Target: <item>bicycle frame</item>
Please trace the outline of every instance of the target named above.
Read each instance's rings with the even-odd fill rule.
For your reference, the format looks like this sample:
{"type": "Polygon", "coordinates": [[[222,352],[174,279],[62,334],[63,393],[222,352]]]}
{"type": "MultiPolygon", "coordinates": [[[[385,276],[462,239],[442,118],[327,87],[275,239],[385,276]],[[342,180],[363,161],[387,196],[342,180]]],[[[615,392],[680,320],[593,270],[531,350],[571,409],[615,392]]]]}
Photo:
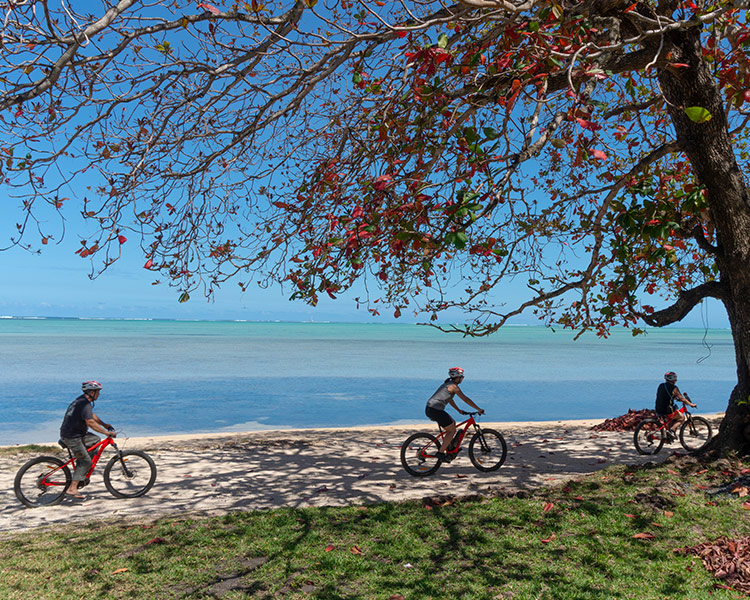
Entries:
{"type": "Polygon", "coordinates": [[[691,415],[684,404],[683,406],[668,415],[659,417],[662,423],[659,428],[660,430],[665,428],[670,429],[673,424],[678,420],[677,413],[680,413],[685,416],[685,418],[689,420],[691,415]]]}
{"type": "MultiPolygon", "coordinates": [[[[456,434],[453,441],[454,445],[452,450],[446,450],[446,454],[457,454],[465,437],[469,427],[473,426],[475,430],[480,430],[479,425],[474,418],[474,415],[479,413],[470,412],[468,419],[456,425],[456,434]]],[[[436,448],[439,449],[446,432],[439,425],[440,432],[435,441],[436,448]]]]}
{"type": "MultiPolygon", "coordinates": [[[[106,436],[104,439],[87,449],[88,453],[97,448],[96,452],[92,457],[92,464],[85,476],[85,480],[89,479],[93,472],[105,448],[111,445],[118,451],[117,445],[112,437],[106,436]]],[[[51,475],[56,473],[65,467],[69,466],[75,469],[75,458],[69,448],[65,446],[70,458],[62,465],[51,471],[44,477],[40,483],[49,486],[58,486],[62,483],[52,481],[48,483],[47,478],[51,475]]]]}

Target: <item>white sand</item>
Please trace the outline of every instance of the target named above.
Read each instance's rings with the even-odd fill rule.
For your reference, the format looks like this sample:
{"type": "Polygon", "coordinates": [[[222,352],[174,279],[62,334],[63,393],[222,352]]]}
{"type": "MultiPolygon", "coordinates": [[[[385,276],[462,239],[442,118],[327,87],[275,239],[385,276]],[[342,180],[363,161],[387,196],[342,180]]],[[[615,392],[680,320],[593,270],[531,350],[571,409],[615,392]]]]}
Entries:
{"type": "MultiPolygon", "coordinates": [[[[436,431],[429,425],[251,432],[117,439],[121,448],[140,448],[149,452],[159,467],[156,485],[146,496],[134,499],[116,499],[107,492],[102,480],[104,461],[96,469],[91,484],[82,490],[89,498],[84,502],[67,499],[57,506],[29,509],[18,502],[12,490],[15,473],[28,456],[7,455],[0,458],[0,533],[87,519],[108,521],[153,519],[165,515],[220,514],[235,510],[253,510],[280,507],[336,506],[420,498],[438,495],[495,494],[553,484],[595,472],[615,463],[637,464],[655,459],[638,455],[633,446],[632,432],[598,433],[589,428],[602,420],[522,423],[481,423],[502,432],[508,444],[507,462],[496,472],[482,473],[474,468],[464,450],[456,461],[442,465],[436,474],[423,478],[412,477],[400,466],[399,451],[402,443],[413,431],[436,431]]],[[[665,447],[655,460],[665,460],[678,445],[665,447]]]]}

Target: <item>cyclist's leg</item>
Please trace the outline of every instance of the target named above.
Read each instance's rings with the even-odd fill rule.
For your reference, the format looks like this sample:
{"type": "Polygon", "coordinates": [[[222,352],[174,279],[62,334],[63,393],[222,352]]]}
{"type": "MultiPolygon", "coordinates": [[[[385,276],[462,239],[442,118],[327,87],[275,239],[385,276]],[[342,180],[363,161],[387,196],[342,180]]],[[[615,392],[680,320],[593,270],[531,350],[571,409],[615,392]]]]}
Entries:
{"type": "Polygon", "coordinates": [[[444,453],[448,447],[456,432],[456,423],[446,411],[430,407],[427,407],[425,411],[427,417],[433,421],[437,422],[445,431],[439,451],[440,453],[444,453]]]}
{"type": "Polygon", "coordinates": [[[92,460],[87,450],[86,441],[84,435],[70,438],[61,438],[63,442],[72,452],[76,460],[76,466],[72,476],[72,482],[68,488],[67,493],[75,496],[79,495],[78,488],[79,482],[85,478],[92,463],[92,460]]]}
{"type": "MultiPolygon", "coordinates": [[[[100,442],[101,438],[95,434],[88,432],[84,437],[83,441],[86,448],[88,449],[100,442]]],[[[100,450],[98,448],[88,453],[92,457],[100,450]]]]}

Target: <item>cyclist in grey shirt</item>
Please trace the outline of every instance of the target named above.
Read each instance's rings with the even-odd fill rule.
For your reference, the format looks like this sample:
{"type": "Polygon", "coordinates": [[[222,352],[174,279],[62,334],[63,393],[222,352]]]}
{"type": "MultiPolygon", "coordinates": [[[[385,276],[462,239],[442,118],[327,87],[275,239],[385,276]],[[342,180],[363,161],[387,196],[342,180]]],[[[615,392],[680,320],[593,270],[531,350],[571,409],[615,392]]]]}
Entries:
{"type": "Polygon", "coordinates": [[[479,414],[484,414],[484,410],[480,408],[467,396],[460,390],[459,385],[464,380],[464,370],[459,367],[449,368],[449,376],[428,400],[425,411],[426,416],[444,428],[446,432],[438,453],[438,458],[445,460],[445,452],[456,433],[456,422],[445,409],[448,404],[452,405],[460,414],[465,414],[455,403],[453,396],[457,395],[466,403],[476,409],[479,414]]]}

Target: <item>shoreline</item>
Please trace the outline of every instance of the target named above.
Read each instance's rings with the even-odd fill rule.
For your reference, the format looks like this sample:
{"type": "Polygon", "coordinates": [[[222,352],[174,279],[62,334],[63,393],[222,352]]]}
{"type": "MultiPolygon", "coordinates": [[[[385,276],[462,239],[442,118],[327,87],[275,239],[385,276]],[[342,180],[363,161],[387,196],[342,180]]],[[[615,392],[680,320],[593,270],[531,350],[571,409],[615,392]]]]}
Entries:
{"type": "MultiPolygon", "coordinates": [[[[201,432],[174,433],[130,436],[118,438],[141,447],[157,447],[161,444],[171,445],[179,443],[193,443],[230,441],[234,438],[263,438],[283,436],[316,435],[337,433],[350,434],[355,432],[398,431],[430,431],[438,427],[426,419],[418,423],[404,423],[339,427],[273,428],[248,430],[201,432]]],[[[527,432],[531,430],[548,430],[554,428],[584,428],[588,429],[605,421],[604,418],[591,419],[550,420],[540,421],[481,421],[480,426],[498,429],[502,432],[527,432]]],[[[32,445],[57,445],[57,439],[43,441],[39,441],[11,444],[0,444],[0,448],[5,450],[32,445]]],[[[715,413],[694,413],[712,421],[723,418],[724,411],[715,413]]]]}

